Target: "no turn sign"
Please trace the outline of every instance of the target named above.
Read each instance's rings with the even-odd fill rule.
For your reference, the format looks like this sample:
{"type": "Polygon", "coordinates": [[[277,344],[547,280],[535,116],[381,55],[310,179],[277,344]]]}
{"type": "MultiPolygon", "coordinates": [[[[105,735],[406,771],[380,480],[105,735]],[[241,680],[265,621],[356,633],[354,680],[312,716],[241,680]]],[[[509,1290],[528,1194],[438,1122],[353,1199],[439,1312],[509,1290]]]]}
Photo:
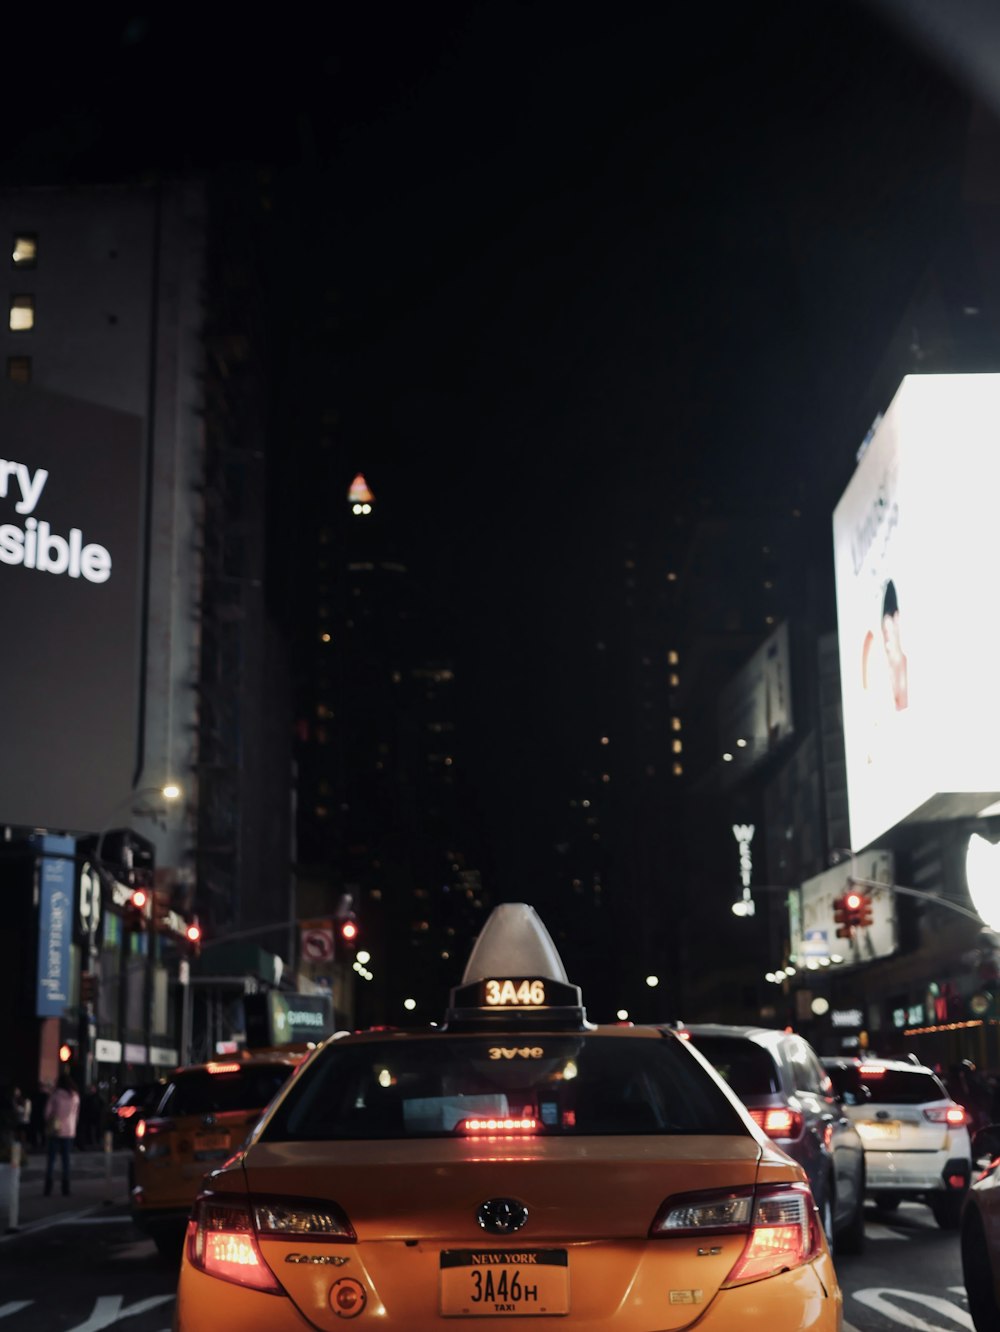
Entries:
{"type": "Polygon", "coordinates": [[[310,922],[302,924],[300,940],[300,953],[302,960],[313,962],[328,962],[334,958],[334,935],[332,922],[310,922]]]}

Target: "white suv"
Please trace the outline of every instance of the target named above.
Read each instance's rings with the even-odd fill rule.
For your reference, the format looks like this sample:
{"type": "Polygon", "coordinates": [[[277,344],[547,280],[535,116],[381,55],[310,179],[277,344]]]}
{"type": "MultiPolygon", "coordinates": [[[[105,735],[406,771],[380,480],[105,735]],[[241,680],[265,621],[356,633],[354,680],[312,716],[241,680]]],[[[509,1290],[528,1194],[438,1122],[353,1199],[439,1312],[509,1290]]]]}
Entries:
{"type": "Polygon", "coordinates": [[[969,1184],[972,1164],[968,1113],[954,1100],[931,1069],[911,1062],[881,1059],[824,1058],[823,1062],[847,1115],[854,1121],[865,1147],[867,1193],[882,1211],[893,1210],[903,1198],[927,1202],[940,1228],[957,1230],[962,1203],[969,1184]]]}

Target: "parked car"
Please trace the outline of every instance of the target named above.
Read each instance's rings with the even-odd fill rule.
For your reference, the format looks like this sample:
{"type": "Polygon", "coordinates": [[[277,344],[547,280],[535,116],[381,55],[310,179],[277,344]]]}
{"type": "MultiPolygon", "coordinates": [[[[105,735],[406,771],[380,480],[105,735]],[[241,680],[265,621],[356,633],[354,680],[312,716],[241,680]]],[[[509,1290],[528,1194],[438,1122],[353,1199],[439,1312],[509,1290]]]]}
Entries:
{"type": "Polygon", "coordinates": [[[864,1246],[865,1151],[863,1141],[837,1097],[836,1092],[812,1047],[798,1034],[758,1027],[709,1024],[685,1024],[683,1031],[741,1099],[758,1125],[805,1169],[830,1243],[838,1254],[860,1254],[864,1246]]]}
{"type": "Polygon", "coordinates": [[[841,1097],[846,1113],[854,1122],[864,1142],[868,1193],[882,1211],[894,1210],[904,1198],[927,1203],[941,1229],[957,1229],[971,1171],[971,1150],[968,1112],[951,1097],[942,1082],[930,1068],[907,1061],[882,1059],[826,1058],[823,1063],[841,1097]]]}
{"type": "Polygon", "coordinates": [[[178,1253],[189,1213],[203,1176],[237,1149],[262,1112],[306,1056],[303,1050],[286,1049],[248,1052],[175,1070],[164,1086],[160,1099],[139,1119],[134,1132],[135,1148],[130,1174],[131,1215],[137,1227],[152,1238],[161,1252],[171,1257],[178,1253]]]}
{"type": "Polygon", "coordinates": [[[972,1139],[972,1153],[974,1162],[973,1181],[965,1197],[961,1219],[961,1260],[970,1313],[976,1332],[996,1332],[1000,1327],[1000,1124],[989,1124],[972,1139]]]}

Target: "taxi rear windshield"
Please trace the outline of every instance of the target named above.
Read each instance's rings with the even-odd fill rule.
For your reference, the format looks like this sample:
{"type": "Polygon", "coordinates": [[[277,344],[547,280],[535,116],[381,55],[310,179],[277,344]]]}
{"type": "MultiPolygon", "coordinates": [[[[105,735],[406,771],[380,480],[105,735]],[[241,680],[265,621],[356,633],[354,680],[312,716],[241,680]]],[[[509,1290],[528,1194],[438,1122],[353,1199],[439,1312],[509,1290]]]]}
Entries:
{"type": "Polygon", "coordinates": [[[177,1117],[192,1115],[215,1114],[244,1110],[260,1110],[268,1104],[285,1083],[293,1070],[291,1066],[275,1065],[240,1069],[233,1072],[210,1072],[206,1070],[193,1070],[179,1075],[172,1080],[159,1107],[159,1115],[177,1117]]]}
{"type": "Polygon", "coordinates": [[[547,1136],[662,1134],[685,1135],[747,1134],[742,1120],[719,1086],[686,1049],[665,1038],[659,1041],[593,1036],[547,1036],[531,1039],[471,1036],[417,1037],[403,1041],[332,1046],[302,1072],[263,1131],[262,1141],[305,1141],[462,1136],[489,1129],[490,1122],[512,1120],[514,1131],[547,1136]]]}

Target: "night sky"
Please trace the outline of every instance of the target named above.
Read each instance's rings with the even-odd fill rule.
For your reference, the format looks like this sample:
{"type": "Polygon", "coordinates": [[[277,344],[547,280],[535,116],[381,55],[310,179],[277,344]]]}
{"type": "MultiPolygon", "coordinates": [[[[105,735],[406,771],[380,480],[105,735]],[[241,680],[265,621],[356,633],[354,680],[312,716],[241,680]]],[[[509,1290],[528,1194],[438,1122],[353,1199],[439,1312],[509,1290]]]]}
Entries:
{"type": "MultiPolygon", "coordinates": [[[[916,281],[954,222],[969,106],[967,92],[864,4],[800,1],[751,5],[377,4],[333,6],[322,20],[291,11],[192,16],[174,9],[118,17],[78,10],[56,32],[22,14],[25,61],[4,88],[3,179],[18,182],[130,178],[251,161],[271,165],[287,192],[301,191],[301,246],[311,283],[340,292],[343,355],[332,369],[346,454],[394,509],[401,546],[452,609],[466,660],[467,747],[487,803],[511,823],[508,869],[544,834],[541,810],[554,793],[581,700],[574,698],[574,664],[599,629],[592,588],[629,533],[654,547],[670,516],[706,498],[725,508],[800,502],[821,547],[829,542],[829,515],[871,417],[866,398],[870,378],[916,281]]],[[[315,298],[307,283],[290,296],[290,310],[315,298]]]]}

